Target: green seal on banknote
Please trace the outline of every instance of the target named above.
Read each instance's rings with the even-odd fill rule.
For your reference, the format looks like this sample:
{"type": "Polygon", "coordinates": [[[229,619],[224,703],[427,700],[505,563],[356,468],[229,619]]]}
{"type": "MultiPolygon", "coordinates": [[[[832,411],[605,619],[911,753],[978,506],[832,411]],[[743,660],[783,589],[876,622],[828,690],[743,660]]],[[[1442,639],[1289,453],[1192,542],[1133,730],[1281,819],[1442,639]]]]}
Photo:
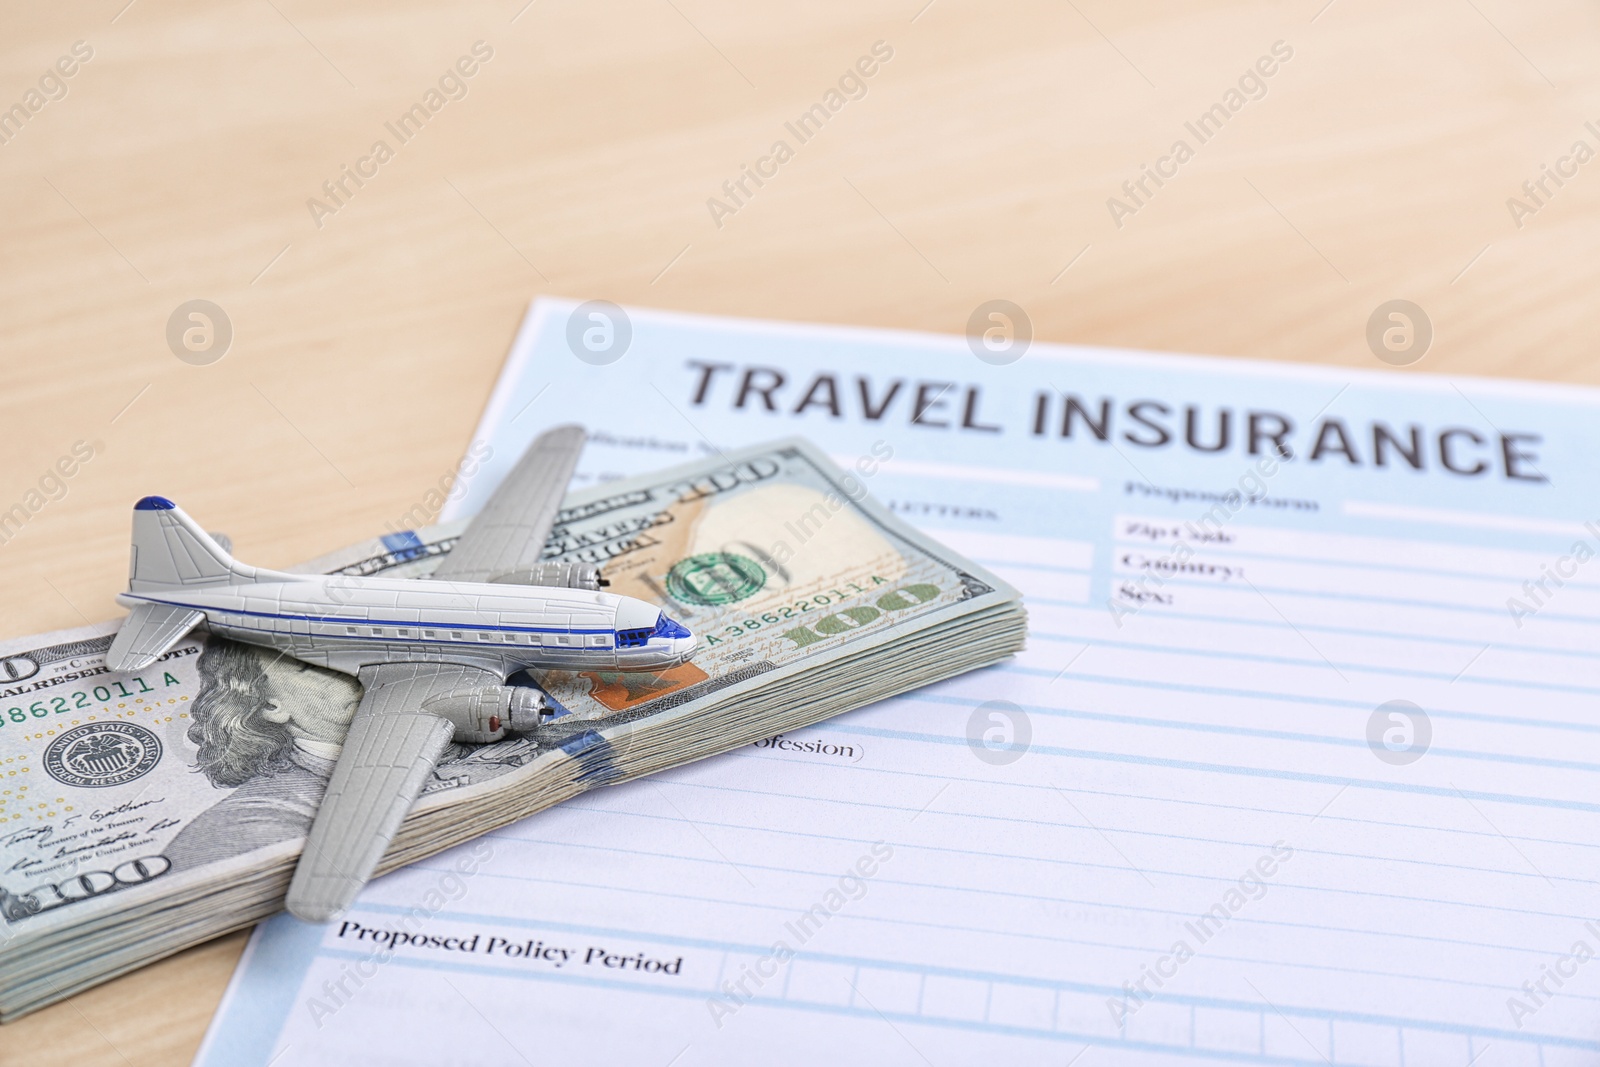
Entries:
{"type": "Polygon", "coordinates": [[[766,572],[757,562],[743,555],[725,552],[695,554],[676,563],[668,572],[666,586],[668,594],[680,603],[707,606],[731,604],[749,598],[766,585],[766,572]]]}

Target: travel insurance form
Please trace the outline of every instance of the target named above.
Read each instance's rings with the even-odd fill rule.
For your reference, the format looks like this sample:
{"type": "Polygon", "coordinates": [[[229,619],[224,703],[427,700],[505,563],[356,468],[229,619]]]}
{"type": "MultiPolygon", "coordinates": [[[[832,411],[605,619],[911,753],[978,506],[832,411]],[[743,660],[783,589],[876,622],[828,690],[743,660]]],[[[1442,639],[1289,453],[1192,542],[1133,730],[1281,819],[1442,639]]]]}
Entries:
{"type": "Polygon", "coordinates": [[[572,420],[591,429],[578,485],[622,477],[785,434],[810,435],[900,515],[1016,584],[1031,614],[1028,649],[1013,661],[648,779],[602,789],[374,882],[342,921],[314,927],[280,915],[257,930],[199,1056],[202,1067],[386,1064],[1056,1064],[1557,1065],[1600,1061],[1600,392],[1573,387],[1447,378],[1397,369],[1344,370],[1034,344],[1023,353],[958,337],[739,321],[541,299],[530,309],[472,447],[485,459],[451,514],[475,511],[538,430],[572,420]]]}

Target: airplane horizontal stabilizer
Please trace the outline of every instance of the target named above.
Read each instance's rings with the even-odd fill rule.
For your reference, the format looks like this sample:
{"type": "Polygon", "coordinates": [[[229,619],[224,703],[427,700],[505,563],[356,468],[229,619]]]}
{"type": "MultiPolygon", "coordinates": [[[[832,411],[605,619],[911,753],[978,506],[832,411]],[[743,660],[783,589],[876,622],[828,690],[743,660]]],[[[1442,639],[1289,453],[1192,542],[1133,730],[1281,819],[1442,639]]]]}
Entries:
{"type": "Polygon", "coordinates": [[[157,603],[144,603],[135,606],[118,632],[107,654],[106,664],[114,671],[130,672],[149,667],[205,619],[204,613],[193,609],[157,603]]]}

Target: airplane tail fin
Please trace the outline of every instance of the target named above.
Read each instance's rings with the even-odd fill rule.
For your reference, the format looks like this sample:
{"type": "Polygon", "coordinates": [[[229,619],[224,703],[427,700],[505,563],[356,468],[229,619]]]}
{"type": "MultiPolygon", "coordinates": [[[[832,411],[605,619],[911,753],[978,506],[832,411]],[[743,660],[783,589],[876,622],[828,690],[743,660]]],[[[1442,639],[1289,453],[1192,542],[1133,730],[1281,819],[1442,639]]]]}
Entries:
{"type": "Polygon", "coordinates": [[[253,580],[257,574],[256,568],[237,563],[222,545],[171,501],[159,496],[146,496],[134,505],[129,590],[135,592],[177,587],[190,587],[239,583],[253,580]]]}

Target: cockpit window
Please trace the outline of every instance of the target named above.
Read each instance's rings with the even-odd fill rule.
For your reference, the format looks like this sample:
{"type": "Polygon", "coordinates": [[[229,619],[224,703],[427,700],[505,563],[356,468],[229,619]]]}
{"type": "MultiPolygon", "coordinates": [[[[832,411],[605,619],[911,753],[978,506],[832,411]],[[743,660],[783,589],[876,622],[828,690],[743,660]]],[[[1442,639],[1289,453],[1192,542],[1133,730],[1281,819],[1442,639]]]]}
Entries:
{"type": "Polygon", "coordinates": [[[644,647],[652,637],[679,638],[690,636],[690,631],[681,624],[662,613],[658,617],[654,628],[637,628],[616,631],[616,648],[644,647]]]}
{"type": "Polygon", "coordinates": [[[652,636],[671,638],[682,638],[690,636],[690,632],[686,627],[662,613],[658,619],[652,636]]]}

